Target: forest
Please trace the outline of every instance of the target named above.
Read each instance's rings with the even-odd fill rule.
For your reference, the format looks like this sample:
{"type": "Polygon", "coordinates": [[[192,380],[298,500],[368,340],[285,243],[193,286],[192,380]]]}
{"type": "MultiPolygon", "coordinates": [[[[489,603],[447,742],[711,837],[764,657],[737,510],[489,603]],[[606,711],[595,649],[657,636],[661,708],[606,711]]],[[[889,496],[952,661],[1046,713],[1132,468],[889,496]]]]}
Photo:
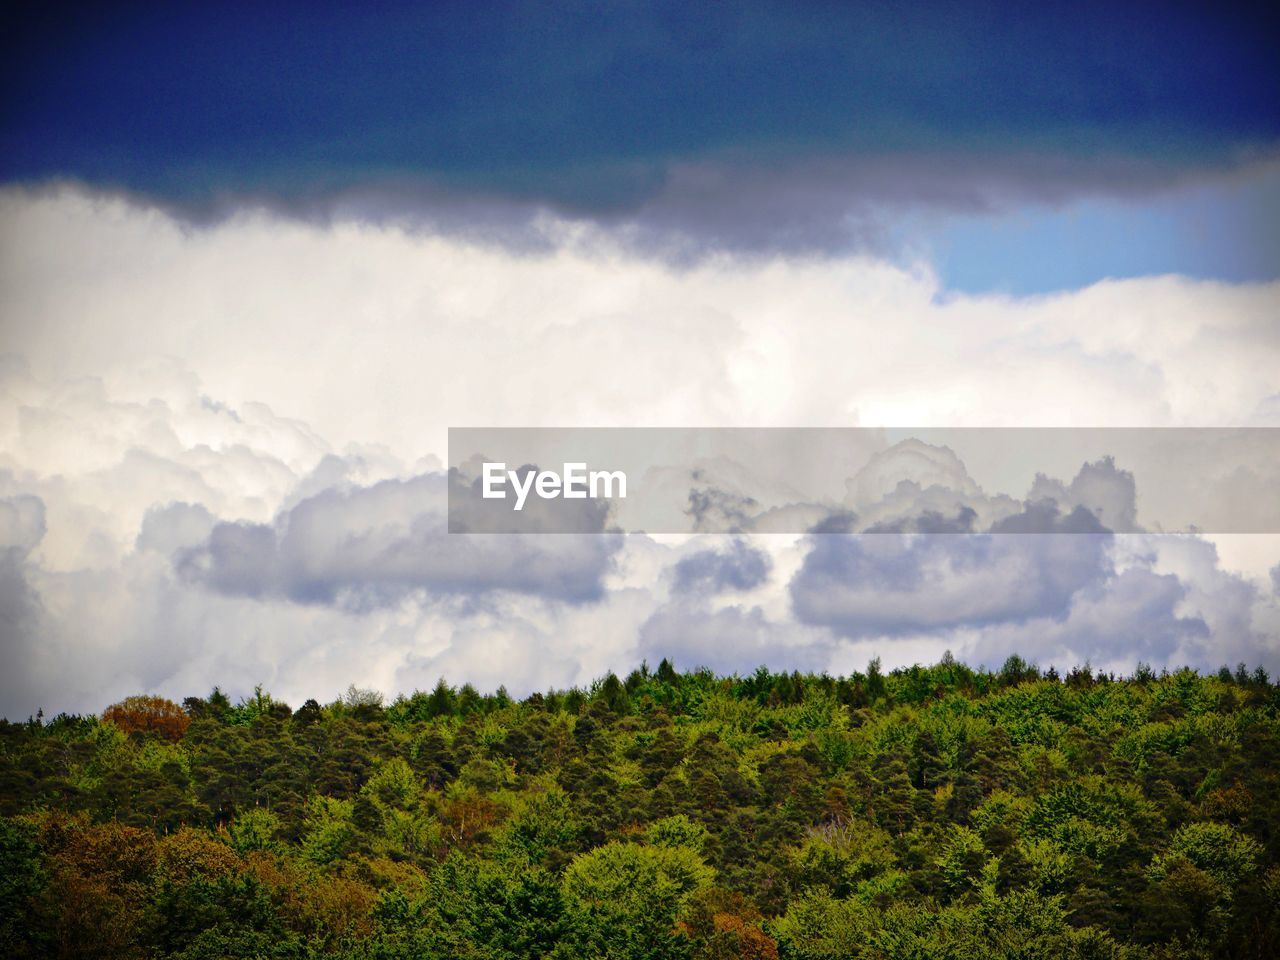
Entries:
{"type": "Polygon", "coordinates": [[[1083,665],[1062,676],[1012,656],[999,671],[972,669],[948,656],[936,665],[883,671],[878,661],[850,677],[770,672],[728,677],[662,664],[521,700],[446,683],[390,701],[354,686],[335,702],[287,705],[260,688],[236,702],[219,690],[178,703],[152,696],[132,696],[96,715],[0,721],[0,955],[16,958],[485,958],[768,960],[772,958],[1262,958],[1280,956],[1280,688],[1260,669],[1102,674],[1083,665]]]}

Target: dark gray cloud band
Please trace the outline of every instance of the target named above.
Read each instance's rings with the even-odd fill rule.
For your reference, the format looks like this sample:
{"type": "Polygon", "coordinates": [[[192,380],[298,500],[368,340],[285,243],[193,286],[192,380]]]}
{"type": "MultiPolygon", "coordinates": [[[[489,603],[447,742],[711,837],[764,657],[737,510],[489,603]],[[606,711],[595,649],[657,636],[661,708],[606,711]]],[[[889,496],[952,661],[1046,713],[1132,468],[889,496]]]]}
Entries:
{"type": "Polygon", "coordinates": [[[1065,617],[1077,592],[1107,577],[1109,535],[1008,537],[999,535],[835,536],[818,535],[812,538],[812,545],[789,588],[795,614],[802,622],[829,627],[842,636],[857,637],[928,633],[961,627],[977,628],[1038,617],[1065,617]]]}
{"type": "Polygon", "coordinates": [[[1280,136],[1280,95],[1273,80],[1277,17],[1258,4],[1037,3],[1012,12],[1007,5],[971,0],[964,3],[539,4],[389,4],[375,17],[337,7],[138,4],[109,12],[74,4],[25,5],[7,22],[0,71],[0,179],[27,182],[66,178],[138,193],[200,217],[251,203],[311,214],[341,208],[397,218],[410,208],[436,226],[500,231],[540,210],[626,227],[644,244],[697,249],[709,243],[749,249],[820,249],[877,242],[869,208],[883,201],[969,209],[1016,196],[1055,200],[1085,193],[1129,193],[1232,164],[1274,147],[1280,136]]]}
{"type": "MultiPolygon", "coordinates": [[[[448,533],[445,511],[445,476],[431,473],[408,480],[387,480],[369,487],[331,488],[302,500],[269,524],[217,523],[201,543],[177,553],[176,567],[186,579],[224,593],[257,597],[280,596],[297,602],[368,607],[396,603],[411,594],[479,596],[498,591],[524,593],[572,603],[595,601],[603,595],[603,578],[619,545],[617,536],[596,534],[510,536],[448,533]]],[[[163,539],[164,518],[152,517],[148,536],[163,539]]],[[[185,513],[173,513],[172,524],[190,523],[185,513]]]]}

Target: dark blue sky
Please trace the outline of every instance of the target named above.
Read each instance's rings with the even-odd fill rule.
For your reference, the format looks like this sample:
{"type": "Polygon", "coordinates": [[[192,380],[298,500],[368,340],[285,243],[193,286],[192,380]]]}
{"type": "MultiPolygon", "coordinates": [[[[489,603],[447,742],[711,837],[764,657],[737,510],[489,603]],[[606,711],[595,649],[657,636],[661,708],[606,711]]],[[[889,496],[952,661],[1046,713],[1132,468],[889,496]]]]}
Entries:
{"type": "Polygon", "coordinates": [[[722,197],[668,198],[658,225],[697,229],[706,220],[717,242],[769,245],[773,236],[824,244],[823,217],[887,191],[892,201],[964,208],[976,194],[949,182],[981,180],[984,198],[1007,187],[1021,199],[1130,194],[1167,181],[1221,169],[1280,143],[1276,16],[1255,5],[984,3],[440,3],[379,6],[376,18],[350,4],[25,4],[4,30],[0,181],[33,182],[62,177],[133,191],[193,211],[245,201],[312,205],[347,191],[428,192],[430,197],[544,204],[571,214],[613,219],[630,216],[663,196],[680,165],[711,165],[722,197]],[[838,168],[811,209],[793,209],[787,190],[812,162],[838,168]],[[759,201],[765,226],[740,223],[739,210],[759,201]],[[905,156],[915,163],[912,174],[885,180],[905,156]],[[783,207],[783,230],[771,227],[783,207]]]}
{"type": "Polygon", "coordinates": [[[6,32],[2,169],[9,180],[67,174],[185,198],[223,189],[290,192],[396,175],[440,177],[459,187],[541,195],[584,206],[632,202],[649,191],[664,162],[744,149],[762,163],[814,151],[923,152],[1035,150],[1076,157],[1129,156],[1170,164],[1207,162],[1280,136],[1275,28],[1259,14],[1165,4],[970,4],[431,4],[384,8],[377,18],[340,5],[142,4],[82,9],[32,4],[6,32]]]}

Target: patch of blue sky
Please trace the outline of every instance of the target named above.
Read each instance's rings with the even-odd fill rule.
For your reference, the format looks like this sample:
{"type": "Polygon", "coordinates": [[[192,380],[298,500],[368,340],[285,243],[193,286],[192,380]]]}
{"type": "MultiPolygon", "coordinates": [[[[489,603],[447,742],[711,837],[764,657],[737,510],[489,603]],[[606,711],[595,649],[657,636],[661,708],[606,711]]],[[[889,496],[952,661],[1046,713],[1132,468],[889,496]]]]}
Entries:
{"type": "Polygon", "coordinates": [[[1271,281],[1280,278],[1280,164],[1272,164],[1238,176],[1190,183],[1150,195],[1131,197],[1082,197],[1060,205],[1025,204],[1001,211],[961,214],[927,210],[900,218],[891,230],[897,247],[910,257],[930,261],[944,292],[980,293],[999,292],[1022,296],[1079,288],[1107,279],[1170,274],[1234,283],[1271,281]]]}

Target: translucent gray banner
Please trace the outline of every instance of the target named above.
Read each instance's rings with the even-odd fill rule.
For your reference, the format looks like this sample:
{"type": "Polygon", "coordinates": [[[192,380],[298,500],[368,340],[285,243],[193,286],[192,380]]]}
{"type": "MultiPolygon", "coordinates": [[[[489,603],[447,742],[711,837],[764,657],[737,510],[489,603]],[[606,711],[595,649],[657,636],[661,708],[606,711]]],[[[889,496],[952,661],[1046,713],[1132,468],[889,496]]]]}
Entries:
{"type": "Polygon", "coordinates": [[[449,530],[456,533],[1018,533],[1190,532],[1207,533],[1280,533],[1280,428],[450,428],[449,530]]]}

